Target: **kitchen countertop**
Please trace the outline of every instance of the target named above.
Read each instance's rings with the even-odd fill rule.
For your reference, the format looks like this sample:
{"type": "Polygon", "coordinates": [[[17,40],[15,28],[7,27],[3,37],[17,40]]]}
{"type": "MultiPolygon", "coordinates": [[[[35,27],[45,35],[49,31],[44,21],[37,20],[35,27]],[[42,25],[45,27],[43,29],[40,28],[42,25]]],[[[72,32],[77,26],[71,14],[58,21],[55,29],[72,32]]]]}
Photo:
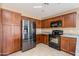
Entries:
{"type": "Polygon", "coordinates": [[[47,34],[47,35],[52,33],[48,32],[43,32],[41,33],[35,33],[38,34],[47,34]]]}
{"type": "Polygon", "coordinates": [[[60,36],[68,37],[77,38],[79,35],[73,34],[64,34],[60,36]]]}
{"type": "MultiPolygon", "coordinates": [[[[65,33],[62,35],[60,36],[69,37],[75,38],[79,37],[79,35],[77,34],[71,34],[65,33]]],[[[43,33],[39,33],[36,35],[41,34],[48,35],[52,33],[48,32],[41,32],[43,33]]]]}

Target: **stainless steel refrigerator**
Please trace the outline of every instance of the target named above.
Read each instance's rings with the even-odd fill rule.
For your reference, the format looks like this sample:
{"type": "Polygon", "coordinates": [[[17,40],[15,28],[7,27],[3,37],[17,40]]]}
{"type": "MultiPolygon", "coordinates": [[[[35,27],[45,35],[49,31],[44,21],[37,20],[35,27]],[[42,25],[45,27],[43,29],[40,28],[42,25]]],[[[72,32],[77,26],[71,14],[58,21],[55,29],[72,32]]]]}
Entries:
{"type": "Polygon", "coordinates": [[[34,47],[35,47],[36,43],[36,23],[33,21],[26,20],[22,20],[22,51],[26,51],[34,47]]]}

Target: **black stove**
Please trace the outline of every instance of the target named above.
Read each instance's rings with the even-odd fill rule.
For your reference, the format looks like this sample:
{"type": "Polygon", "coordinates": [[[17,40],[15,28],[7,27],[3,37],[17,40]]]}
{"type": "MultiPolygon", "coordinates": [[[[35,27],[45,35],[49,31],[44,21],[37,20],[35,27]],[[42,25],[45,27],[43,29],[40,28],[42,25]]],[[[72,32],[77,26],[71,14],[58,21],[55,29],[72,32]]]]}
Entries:
{"type": "Polygon", "coordinates": [[[51,35],[50,33],[49,36],[49,46],[51,47],[59,50],[60,48],[60,44],[61,36],[63,33],[63,31],[61,30],[53,30],[51,35]]]}

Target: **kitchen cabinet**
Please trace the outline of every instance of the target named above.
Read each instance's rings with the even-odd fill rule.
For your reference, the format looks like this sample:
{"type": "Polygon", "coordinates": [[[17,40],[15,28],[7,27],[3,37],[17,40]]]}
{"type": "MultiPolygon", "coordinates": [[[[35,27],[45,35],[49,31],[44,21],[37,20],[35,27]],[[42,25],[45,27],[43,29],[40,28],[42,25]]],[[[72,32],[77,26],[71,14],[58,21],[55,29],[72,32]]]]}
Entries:
{"type": "MultiPolygon", "coordinates": [[[[44,19],[45,21],[44,20],[45,24],[44,22],[45,26],[44,24],[45,28],[52,28],[50,26],[51,22],[54,22],[60,20],[62,21],[62,26],[63,28],[76,27],[76,12],[72,12],[74,13],[70,13],[63,15],[61,15],[59,16],[46,19],[44,19]]],[[[43,26],[43,25],[42,24],[42,26],[43,26]]]]}
{"type": "Polygon", "coordinates": [[[50,26],[51,22],[53,22],[61,20],[61,22],[63,18],[61,17],[63,16],[58,16],[56,17],[50,18],[45,20],[45,28],[52,28],[50,26]]]}
{"type": "Polygon", "coordinates": [[[45,28],[46,23],[44,22],[47,20],[41,20],[41,28],[45,28]]]}
{"type": "Polygon", "coordinates": [[[69,41],[70,39],[69,38],[61,37],[61,49],[65,51],[69,52],[69,41]]]}
{"type": "Polygon", "coordinates": [[[3,17],[2,23],[8,25],[21,25],[21,14],[19,13],[13,12],[8,10],[2,9],[2,19],[3,17]]]}
{"type": "Polygon", "coordinates": [[[76,12],[72,13],[71,13],[64,15],[63,16],[63,27],[67,28],[68,27],[76,27],[76,12]]]}
{"type": "Polygon", "coordinates": [[[44,27],[46,28],[50,28],[50,19],[47,19],[43,22],[45,22],[44,25],[45,23],[44,27]]]}
{"type": "Polygon", "coordinates": [[[10,25],[3,25],[3,43],[2,48],[3,46],[2,50],[2,54],[5,55],[9,54],[13,52],[13,41],[12,34],[12,30],[10,25]]]}
{"type": "Polygon", "coordinates": [[[8,55],[8,54],[12,53],[21,49],[21,31],[20,26],[15,26],[7,25],[3,25],[3,50],[2,54],[4,55],[8,55]],[[6,29],[7,29],[7,30],[6,31],[6,29]]]}
{"type": "Polygon", "coordinates": [[[76,38],[65,37],[61,37],[61,50],[65,51],[71,54],[75,55],[76,43],[76,38]]]}
{"type": "Polygon", "coordinates": [[[13,15],[13,19],[14,25],[21,25],[21,14],[19,13],[14,12],[13,15]]]}
{"type": "Polygon", "coordinates": [[[2,24],[0,24],[0,54],[1,56],[2,48],[2,24]]]}
{"type": "Polygon", "coordinates": [[[3,9],[2,10],[2,24],[9,25],[13,25],[13,17],[12,19],[13,15],[13,12],[3,9]]]}
{"type": "Polygon", "coordinates": [[[14,51],[17,51],[21,49],[21,30],[20,26],[14,26],[14,51]]]}
{"type": "Polygon", "coordinates": [[[43,36],[43,42],[44,44],[48,44],[49,41],[48,36],[47,34],[41,36],[43,36]]]}
{"type": "Polygon", "coordinates": [[[70,46],[69,51],[71,54],[75,54],[76,49],[75,51],[76,47],[76,39],[75,38],[71,38],[70,42],[69,43],[70,46]]]}
{"type": "Polygon", "coordinates": [[[21,49],[21,45],[20,40],[21,42],[21,35],[20,37],[21,33],[21,28],[20,30],[21,24],[21,15],[19,13],[13,12],[8,10],[2,9],[2,29],[3,33],[1,34],[3,34],[2,39],[2,44],[3,42],[2,47],[2,53],[3,55],[7,55],[16,51],[20,50],[21,49]]]}
{"type": "Polygon", "coordinates": [[[36,36],[36,41],[37,45],[39,43],[41,43],[41,36],[42,35],[38,34],[36,36]]]}
{"type": "Polygon", "coordinates": [[[2,18],[1,15],[2,17],[1,10],[0,8],[0,24],[2,24],[2,18]]]}
{"type": "Polygon", "coordinates": [[[41,20],[36,20],[36,28],[41,28],[41,20]]]}
{"type": "Polygon", "coordinates": [[[37,44],[40,43],[48,44],[48,35],[44,34],[40,34],[36,35],[36,40],[37,44]]]}
{"type": "Polygon", "coordinates": [[[2,24],[1,13],[1,8],[0,11],[0,54],[1,56],[2,44],[1,45],[2,42],[2,24]]]}

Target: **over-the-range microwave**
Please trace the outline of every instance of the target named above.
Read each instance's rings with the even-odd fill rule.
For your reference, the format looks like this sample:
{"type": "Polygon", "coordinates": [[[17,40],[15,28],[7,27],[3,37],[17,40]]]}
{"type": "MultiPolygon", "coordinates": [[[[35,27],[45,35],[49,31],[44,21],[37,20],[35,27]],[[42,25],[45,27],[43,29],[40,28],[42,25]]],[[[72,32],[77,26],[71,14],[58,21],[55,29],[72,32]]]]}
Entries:
{"type": "Polygon", "coordinates": [[[59,21],[53,21],[50,23],[50,27],[62,27],[62,20],[57,20],[59,21]]]}

